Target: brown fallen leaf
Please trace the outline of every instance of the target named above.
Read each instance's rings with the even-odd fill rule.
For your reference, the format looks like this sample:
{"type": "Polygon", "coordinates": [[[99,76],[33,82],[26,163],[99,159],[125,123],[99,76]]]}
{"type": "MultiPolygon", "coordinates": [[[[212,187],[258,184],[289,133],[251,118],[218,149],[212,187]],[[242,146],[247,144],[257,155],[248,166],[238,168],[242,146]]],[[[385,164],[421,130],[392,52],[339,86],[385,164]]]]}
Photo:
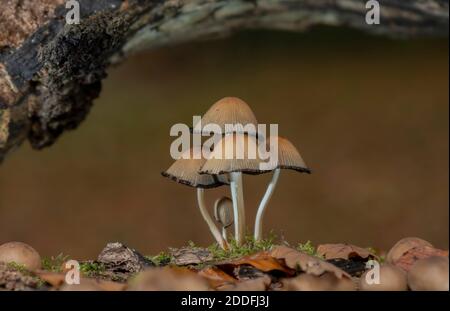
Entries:
{"type": "Polygon", "coordinates": [[[421,259],[437,256],[444,257],[448,257],[449,253],[448,251],[437,249],[433,247],[427,246],[419,246],[410,249],[401,256],[401,257],[394,261],[394,265],[401,268],[405,271],[409,271],[415,262],[421,259]]]}
{"type": "Polygon", "coordinates": [[[296,277],[292,278],[286,278],[281,281],[285,290],[294,291],[352,291],[356,290],[356,285],[352,279],[346,278],[338,278],[332,273],[327,272],[320,276],[316,276],[311,274],[303,273],[296,277]]]}
{"type": "Polygon", "coordinates": [[[65,283],[65,273],[56,272],[52,272],[41,270],[37,270],[34,274],[44,281],[48,283],[53,287],[57,288],[61,286],[65,283]]]}
{"type": "Polygon", "coordinates": [[[406,253],[406,252],[415,247],[425,246],[434,247],[434,246],[427,241],[420,238],[414,237],[408,237],[400,240],[390,249],[386,256],[386,261],[389,263],[393,263],[406,253]]]}
{"type": "Polygon", "coordinates": [[[217,267],[214,266],[205,268],[198,272],[198,275],[207,279],[209,283],[212,288],[216,288],[220,286],[222,286],[226,284],[233,284],[237,282],[237,280],[233,277],[226,273],[222,270],[217,267]]]}
{"type": "Polygon", "coordinates": [[[222,267],[230,266],[235,267],[243,265],[248,265],[252,266],[257,269],[264,272],[274,271],[275,270],[283,272],[288,275],[293,275],[296,271],[282,264],[268,252],[264,251],[265,252],[260,252],[252,255],[228,261],[221,262],[216,264],[217,266],[222,267]]]}
{"type": "Polygon", "coordinates": [[[68,286],[65,281],[66,274],[62,272],[52,272],[40,270],[35,272],[35,273],[39,278],[48,283],[55,288],[59,288],[64,286],[65,290],[83,290],[80,288],[98,288],[98,290],[111,291],[120,291],[125,290],[126,284],[105,280],[91,278],[81,277],[79,285],[84,285],[79,287],[80,289],[77,288],[77,285],[72,286],[68,286]]]}
{"type": "Polygon", "coordinates": [[[286,246],[278,246],[273,248],[269,255],[279,260],[283,260],[286,266],[291,269],[300,270],[304,272],[318,276],[326,272],[332,273],[339,279],[343,277],[350,278],[350,275],[341,269],[325,261],[318,258],[296,250],[286,246]]]}
{"type": "Polygon", "coordinates": [[[271,279],[266,274],[265,276],[253,279],[250,279],[232,284],[226,284],[217,288],[217,290],[224,291],[266,291],[269,287],[271,283],[271,279]]]}
{"type": "Polygon", "coordinates": [[[128,290],[135,291],[201,291],[210,290],[207,280],[196,273],[186,268],[179,268],[166,267],[162,268],[149,268],[140,273],[129,282],[128,290]]]}
{"type": "Polygon", "coordinates": [[[348,244],[323,244],[318,246],[317,251],[318,254],[326,259],[351,259],[355,258],[364,259],[372,259],[377,257],[368,250],[354,245],[348,244]]]}
{"type": "Polygon", "coordinates": [[[179,266],[187,265],[191,265],[204,263],[212,260],[213,256],[211,252],[207,249],[194,247],[183,247],[178,249],[174,248],[171,248],[170,251],[171,254],[174,259],[174,263],[179,266]]]}

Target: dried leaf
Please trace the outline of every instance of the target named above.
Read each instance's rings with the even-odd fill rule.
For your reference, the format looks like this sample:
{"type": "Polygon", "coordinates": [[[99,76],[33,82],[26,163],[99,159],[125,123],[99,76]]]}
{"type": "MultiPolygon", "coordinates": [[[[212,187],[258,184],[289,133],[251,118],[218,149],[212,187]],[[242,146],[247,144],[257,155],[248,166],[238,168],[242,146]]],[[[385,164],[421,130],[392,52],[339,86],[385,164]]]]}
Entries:
{"type": "Polygon", "coordinates": [[[196,273],[186,268],[175,268],[165,267],[163,268],[150,268],[138,274],[134,279],[130,281],[128,289],[134,291],[204,291],[210,289],[207,280],[196,273]]]}
{"type": "Polygon", "coordinates": [[[351,291],[356,290],[356,285],[352,279],[346,278],[338,278],[332,273],[326,273],[320,276],[316,276],[311,274],[304,273],[294,278],[286,278],[282,280],[283,285],[286,290],[293,291],[351,291]]]}
{"type": "Polygon", "coordinates": [[[209,283],[212,288],[216,288],[223,285],[236,283],[237,281],[236,279],[217,267],[213,266],[212,267],[208,267],[201,270],[198,274],[203,277],[207,279],[209,283]]]}
{"type": "Polygon", "coordinates": [[[346,277],[350,279],[350,275],[341,269],[325,261],[318,258],[285,246],[276,246],[270,253],[271,256],[277,259],[285,261],[286,266],[292,269],[299,269],[304,272],[318,276],[326,272],[332,273],[338,278],[346,277]]]}
{"type": "Polygon", "coordinates": [[[80,285],[80,289],[77,289],[77,286],[68,286],[65,282],[65,273],[51,272],[41,270],[34,273],[43,280],[48,283],[53,287],[58,288],[65,286],[67,290],[86,290],[97,288],[97,290],[112,291],[120,291],[125,290],[126,284],[122,283],[105,280],[90,278],[80,278],[80,285]]]}
{"type": "Polygon", "coordinates": [[[193,247],[185,247],[177,249],[173,248],[169,250],[174,259],[174,263],[179,266],[187,265],[191,265],[204,263],[213,259],[213,255],[211,253],[208,249],[193,247]]]}
{"type": "Polygon", "coordinates": [[[277,270],[277,271],[281,271],[289,275],[294,275],[295,271],[283,265],[275,258],[268,252],[260,252],[258,253],[229,261],[222,262],[217,264],[217,266],[231,266],[235,267],[243,265],[248,265],[252,266],[261,271],[266,272],[277,270]]]}
{"type": "Polygon", "coordinates": [[[58,287],[62,286],[65,282],[65,273],[56,272],[52,272],[41,270],[37,270],[39,271],[35,271],[35,276],[36,274],[39,278],[48,283],[53,287],[58,287]]]}
{"type": "Polygon", "coordinates": [[[354,245],[348,244],[323,244],[318,246],[317,251],[318,254],[326,259],[351,259],[356,258],[363,259],[376,258],[376,256],[368,250],[354,245]]]}
{"type": "Polygon", "coordinates": [[[243,281],[233,284],[227,284],[219,287],[217,290],[224,291],[265,291],[269,287],[271,283],[271,279],[267,275],[262,277],[251,279],[243,281]]]}
{"type": "Polygon", "coordinates": [[[449,253],[448,251],[437,249],[433,247],[427,246],[421,246],[415,247],[410,249],[394,262],[394,265],[399,267],[406,271],[409,271],[414,263],[420,259],[431,257],[435,256],[448,257],[449,253]]]}

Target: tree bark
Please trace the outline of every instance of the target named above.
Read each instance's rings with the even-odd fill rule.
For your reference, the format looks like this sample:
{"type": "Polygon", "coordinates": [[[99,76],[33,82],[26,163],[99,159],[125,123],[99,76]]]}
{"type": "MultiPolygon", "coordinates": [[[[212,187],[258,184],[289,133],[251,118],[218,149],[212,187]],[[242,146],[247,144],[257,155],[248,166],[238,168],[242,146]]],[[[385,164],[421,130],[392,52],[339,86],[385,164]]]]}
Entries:
{"type": "Polygon", "coordinates": [[[352,27],[366,32],[393,37],[432,36],[448,36],[448,0],[380,0],[381,16],[379,25],[368,25],[365,20],[367,9],[363,0],[206,0],[95,0],[79,0],[81,11],[81,22],[77,25],[67,25],[65,18],[67,11],[64,0],[0,0],[0,160],[27,139],[36,150],[51,145],[66,130],[74,129],[80,124],[88,113],[94,99],[100,94],[101,82],[105,77],[108,66],[123,60],[129,55],[141,50],[199,39],[213,38],[230,34],[237,30],[261,28],[303,31],[317,25],[352,27]]]}

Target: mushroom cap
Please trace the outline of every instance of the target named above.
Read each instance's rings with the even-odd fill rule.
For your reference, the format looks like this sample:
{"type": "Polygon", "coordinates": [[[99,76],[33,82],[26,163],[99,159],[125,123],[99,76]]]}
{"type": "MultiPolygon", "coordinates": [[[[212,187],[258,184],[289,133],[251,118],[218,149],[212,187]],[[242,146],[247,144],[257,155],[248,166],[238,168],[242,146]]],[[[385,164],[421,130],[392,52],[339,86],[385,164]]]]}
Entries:
{"type": "Polygon", "coordinates": [[[167,171],[160,173],[165,177],[167,177],[179,183],[193,187],[200,188],[213,188],[221,186],[227,183],[226,176],[202,175],[198,173],[200,169],[206,161],[202,156],[202,151],[200,147],[193,147],[183,153],[181,157],[172,164],[167,171]],[[183,156],[187,156],[188,158],[184,160],[183,156]],[[200,160],[195,158],[200,157],[200,160]]]}
{"type": "Polygon", "coordinates": [[[228,197],[224,196],[216,200],[214,206],[214,216],[216,220],[217,221],[225,228],[229,227],[233,222],[233,205],[232,200],[228,197]]]}
{"type": "Polygon", "coordinates": [[[389,263],[393,263],[400,258],[400,257],[411,249],[415,247],[426,246],[433,247],[430,243],[422,239],[415,237],[407,237],[398,241],[389,251],[386,257],[386,261],[389,263]]]}
{"type": "Polygon", "coordinates": [[[0,262],[10,263],[14,262],[14,263],[22,265],[29,270],[33,271],[41,268],[41,258],[38,252],[33,248],[29,245],[21,242],[9,242],[4,244],[0,245],[0,262]]]}
{"type": "Polygon", "coordinates": [[[433,256],[435,257],[431,257],[419,260],[413,265],[411,269],[408,273],[408,284],[411,289],[415,291],[449,291],[449,258],[447,257],[433,256]]]}
{"type": "MultiPolygon", "coordinates": [[[[222,130],[222,134],[229,134],[235,132],[235,131],[228,131],[224,125],[233,125],[240,124],[244,127],[249,124],[254,126],[253,130],[249,131],[237,131],[239,133],[247,133],[256,137],[258,123],[253,112],[247,103],[236,97],[226,97],[221,99],[212,105],[202,118],[202,128],[209,124],[218,124],[222,130]]],[[[193,133],[201,133],[196,128],[194,125],[193,133]]]]}
{"type": "Polygon", "coordinates": [[[243,134],[234,133],[226,135],[219,141],[210,155],[199,171],[200,174],[220,175],[233,172],[241,172],[249,174],[259,174],[267,172],[265,171],[261,171],[259,166],[262,161],[259,155],[258,142],[255,137],[243,134]]]}
{"type": "Polygon", "coordinates": [[[267,142],[268,146],[270,146],[270,141],[274,139],[278,140],[278,158],[276,163],[271,163],[273,168],[288,169],[294,170],[296,171],[310,174],[311,172],[309,168],[308,168],[296,147],[287,139],[283,137],[277,136],[270,136],[267,142]]]}
{"type": "Polygon", "coordinates": [[[399,268],[389,264],[384,265],[380,266],[380,284],[368,284],[366,281],[366,276],[370,271],[366,271],[361,277],[359,281],[359,289],[365,291],[403,291],[407,290],[407,278],[405,272],[399,268]]]}

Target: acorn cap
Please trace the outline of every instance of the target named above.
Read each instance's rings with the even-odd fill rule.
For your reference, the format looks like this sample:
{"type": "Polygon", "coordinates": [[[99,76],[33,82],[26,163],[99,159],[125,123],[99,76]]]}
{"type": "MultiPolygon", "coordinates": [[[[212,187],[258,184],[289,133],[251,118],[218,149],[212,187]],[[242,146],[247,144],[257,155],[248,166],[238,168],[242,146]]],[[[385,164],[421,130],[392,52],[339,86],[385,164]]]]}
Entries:
{"type": "MultiPolygon", "coordinates": [[[[257,135],[257,127],[258,123],[253,112],[247,103],[236,97],[226,97],[221,99],[211,106],[209,110],[203,115],[201,122],[203,127],[209,124],[216,124],[220,126],[222,130],[222,134],[228,134],[236,132],[239,133],[246,133],[255,136],[257,135]],[[248,132],[242,129],[237,131],[228,131],[225,127],[226,124],[237,125],[235,124],[240,124],[244,127],[249,124],[253,125],[254,129],[248,132]]],[[[195,133],[200,133],[201,131],[197,130],[195,125],[193,131],[195,133]]]]}
{"type": "Polygon", "coordinates": [[[181,157],[172,164],[167,171],[160,173],[165,177],[167,177],[181,184],[187,185],[192,187],[201,188],[213,188],[221,186],[227,183],[225,176],[220,177],[212,175],[202,175],[198,173],[198,172],[206,160],[202,157],[201,159],[196,159],[194,155],[201,155],[202,151],[200,147],[194,147],[196,148],[191,148],[184,153],[183,153],[181,157]],[[183,155],[189,155],[189,159],[184,159],[183,155]]]}
{"type": "Polygon", "coordinates": [[[278,158],[276,163],[273,163],[273,169],[279,168],[282,169],[289,169],[301,172],[310,174],[311,170],[307,166],[304,161],[296,147],[287,139],[279,136],[270,136],[270,137],[267,143],[269,147],[270,140],[274,139],[278,139],[278,158]]]}
{"type": "Polygon", "coordinates": [[[250,174],[259,174],[267,172],[260,169],[260,164],[262,161],[259,156],[258,143],[256,138],[248,135],[235,133],[236,134],[228,134],[220,140],[215,148],[211,153],[209,157],[199,171],[200,174],[219,175],[234,172],[240,172],[250,174]]]}

